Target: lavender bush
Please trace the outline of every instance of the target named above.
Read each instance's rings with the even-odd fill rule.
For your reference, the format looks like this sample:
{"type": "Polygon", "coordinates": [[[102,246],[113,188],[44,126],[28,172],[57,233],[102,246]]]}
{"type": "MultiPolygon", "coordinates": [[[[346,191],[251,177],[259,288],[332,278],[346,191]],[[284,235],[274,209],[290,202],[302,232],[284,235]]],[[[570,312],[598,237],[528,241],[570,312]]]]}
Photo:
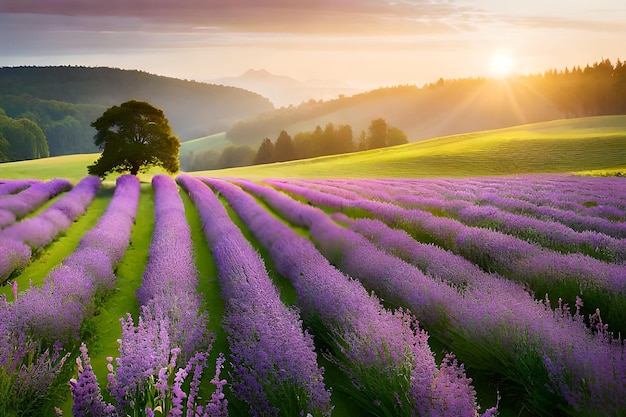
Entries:
{"type": "Polygon", "coordinates": [[[207,365],[208,353],[198,352],[190,359],[185,367],[176,369],[178,347],[167,352],[162,348],[170,344],[167,338],[167,325],[157,321],[143,322],[141,317],[136,328],[131,317],[122,320],[123,332],[119,350],[120,356],[116,360],[116,368],[113,364],[113,358],[109,358],[108,388],[116,403],[105,403],[101,390],[91,366],[86,346],[80,346],[81,356],[77,358],[78,378],[69,380],[74,403],[72,409],[73,417],[162,416],[212,417],[228,416],[228,403],[223,394],[223,388],[227,381],[219,378],[225,360],[221,354],[217,359],[215,376],[209,381],[216,387],[210,399],[205,405],[200,405],[199,388],[203,372],[207,365]],[[189,380],[189,389],[184,387],[185,382],[189,380]]]}
{"type": "Polygon", "coordinates": [[[15,251],[20,242],[27,244],[37,251],[54,240],[59,233],[67,229],[76,218],[85,212],[100,186],[100,181],[98,177],[85,177],[71,190],[35,217],[29,218],[14,224],[0,231],[0,248],[12,253],[11,260],[1,265],[5,269],[0,269],[0,277],[8,277],[16,267],[24,266],[23,258],[25,251],[21,250],[18,256],[15,251]]]}
{"type": "Polygon", "coordinates": [[[181,349],[181,360],[186,362],[198,351],[205,350],[210,342],[206,326],[208,318],[205,312],[201,311],[200,296],[195,293],[198,282],[198,272],[195,267],[191,234],[177,186],[173,179],[164,175],[158,175],[153,178],[152,183],[155,195],[155,224],[150,250],[150,256],[143,275],[141,287],[136,292],[140,304],[150,311],[150,316],[156,320],[167,319],[169,324],[169,336],[173,346],[181,349]]]}
{"type": "Polygon", "coordinates": [[[0,199],[0,209],[11,211],[18,219],[33,211],[61,192],[66,191],[72,188],[72,184],[66,179],[57,178],[46,182],[37,182],[23,191],[17,194],[8,196],[0,199]]]}
{"type": "Polygon", "coordinates": [[[268,277],[263,262],[229,217],[222,205],[209,188],[196,179],[182,175],[177,179],[187,191],[197,207],[201,217],[206,237],[219,271],[219,279],[225,304],[224,326],[227,332],[231,352],[232,376],[232,388],[237,397],[248,404],[250,414],[256,416],[331,415],[330,392],[324,388],[322,370],[318,368],[312,338],[302,327],[298,312],[283,305],[275,288],[268,277]]]}
{"type": "Polygon", "coordinates": [[[41,182],[38,180],[0,180],[0,197],[7,196],[7,195],[16,194],[21,191],[27,188],[36,183],[41,182]]]}
{"type": "Polygon", "coordinates": [[[247,182],[238,181],[263,198],[271,207],[297,225],[309,227],[312,237],[326,256],[334,263],[364,283],[390,302],[410,308],[441,340],[445,341],[472,364],[484,366],[492,372],[496,369],[512,382],[523,384],[528,393],[527,402],[537,410],[553,409],[557,412],[573,413],[585,404],[586,410],[609,415],[626,406],[620,399],[620,382],[626,375],[623,346],[620,340],[594,336],[582,323],[579,312],[568,321],[567,330],[563,330],[566,320],[555,320],[551,313],[546,315],[546,307],[539,306],[521,287],[495,276],[488,276],[466,261],[456,261],[453,254],[436,249],[421,253],[425,246],[420,247],[405,234],[399,236],[380,222],[369,224],[368,233],[375,239],[383,236],[387,239],[385,247],[406,257],[417,257],[440,278],[464,285],[463,296],[435,279],[430,279],[397,258],[391,256],[374,247],[362,237],[337,226],[320,210],[297,202],[273,190],[247,182]],[[552,387],[552,391],[544,395],[546,385],[552,387]],[[521,336],[517,332],[519,328],[527,329],[521,336]],[[449,271],[456,265],[460,271],[449,271]],[[561,358],[557,367],[554,358],[561,358]],[[543,317],[544,321],[537,323],[538,317],[543,317]],[[594,395],[587,392],[593,386],[594,395]],[[574,362],[569,355],[577,355],[574,362]],[[537,389],[537,381],[544,381],[537,389]]]}
{"type": "MultiPolygon", "coordinates": [[[[426,333],[417,329],[417,323],[407,314],[401,311],[392,313],[384,309],[376,297],[368,294],[360,284],[332,267],[307,239],[302,238],[256,203],[252,197],[233,185],[216,180],[205,179],[222,193],[264,247],[269,251],[278,271],[294,284],[305,320],[315,329],[315,334],[324,339],[332,354],[329,358],[340,367],[354,384],[348,391],[354,400],[375,415],[430,415],[434,416],[455,415],[476,416],[478,408],[471,382],[453,359],[445,362],[444,370],[437,368],[433,354],[428,345],[426,333]]],[[[300,211],[295,216],[307,219],[307,212],[300,211]]],[[[243,182],[247,187],[255,188],[255,184],[243,182]]]]}
{"type": "Polygon", "coordinates": [[[584,293],[588,305],[593,307],[589,312],[598,307],[604,312],[605,318],[615,333],[626,332],[626,303],[623,295],[626,290],[626,281],[621,278],[626,275],[626,265],[603,262],[581,254],[562,254],[493,230],[467,226],[454,219],[438,217],[429,212],[417,209],[406,209],[394,204],[370,200],[364,198],[353,200],[325,193],[282,181],[268,181],[279,188],[300,195],[315,203],[322,201],[333,207],[344,209],[357,208],[377,217],[389,224],[407,230],[418,240],[437,244],[465,257],[487,271],[498,272],[510,279],[525,283],[539,296],[546,293],[557,294],[567,302],[573,305],[576,295],[584,293]]]}

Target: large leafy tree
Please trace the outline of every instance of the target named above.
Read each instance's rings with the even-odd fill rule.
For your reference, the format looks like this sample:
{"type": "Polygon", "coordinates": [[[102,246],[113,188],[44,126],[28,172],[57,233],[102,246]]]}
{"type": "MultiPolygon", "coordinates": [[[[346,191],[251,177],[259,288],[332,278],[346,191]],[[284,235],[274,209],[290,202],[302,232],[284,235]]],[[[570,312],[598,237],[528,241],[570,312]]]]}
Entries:
{"type": "Polygon", "coordinates": [[[95,143],[102,150],[102,154],[95,164],[88,167],[89,174],[103,177],[112,172],[124,172],[129,171],[133,176],[154,166],[161,167],[172,174],[179,170],[179,155],[180,141],[173,133],[168,121],[165,117],[163,111],[145,101],[130,100],[118,106],[114,106],[105,111],[102,116],[91,124],[97,131],[95,138],[95,143]]]}

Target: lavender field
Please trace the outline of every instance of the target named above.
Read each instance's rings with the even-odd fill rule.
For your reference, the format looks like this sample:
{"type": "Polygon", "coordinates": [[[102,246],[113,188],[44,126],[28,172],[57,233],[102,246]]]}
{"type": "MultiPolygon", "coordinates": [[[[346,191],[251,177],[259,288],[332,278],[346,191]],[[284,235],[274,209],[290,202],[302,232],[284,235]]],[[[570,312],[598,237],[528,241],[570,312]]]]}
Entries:
{"type": "Polygon", "coordinates": [[[128,416],[482,416],[626,416],[626,350],[621,335],[626,334],[626,179],[546,175],[450,179],[250,180],[209,178],[182,174],[175,179],[157,174],[148,185],[129,175],[120,176],[114,185],[89,176],[74,184],[66,180],[0,180],[0,280],[3,284],[0,317],[0,416],[128,416]]]}

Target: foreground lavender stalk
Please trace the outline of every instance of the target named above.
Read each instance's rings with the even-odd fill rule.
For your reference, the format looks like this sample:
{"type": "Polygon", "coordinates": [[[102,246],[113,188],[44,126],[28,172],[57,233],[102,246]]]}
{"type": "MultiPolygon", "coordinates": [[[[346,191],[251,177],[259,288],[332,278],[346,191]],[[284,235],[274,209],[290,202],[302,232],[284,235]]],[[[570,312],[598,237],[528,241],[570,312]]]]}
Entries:
{"type": "Polygon", "coordinates": [[[294,284],[305,320],[313,326],[319,336],[325,340],[333,354],[332,360],[348,375],[354,386],[350,391],[354,399],[375,415],[472,416],[478,415],[475,393],[462,368],[450,357],[438,371],[425,331],[415,331],[416,323],[402,311],[393,313],[386,311],[375,296],[367,294],[363,286],[332,267],[307,239],[302,238],[256,203],[253,198],[237,187],[221,181],[205,179],[223,194],[264,247],[269,251],[278,271],[294,284]]]}
{"type": "Polygon", "coordinates": [[[157,413],[163,416],[211,417],[224,417],[228,415],[227,402],[224,398],[223,387],[227,382],[219,378],[224,361],[223,355],[218,356],[215,376],[210,381],[216,389],[205,406],[199,404],[198,391],[203,371],[206,368],[208,353],[200,352],[190,359],[186,366],[175,371],[175,365],[179,349],[173,349],[164,357],[154,356],[155,352],[163,353],[163,341],[167,344],[166,335],[157,336],[151,333],[152,326],[147,326],[140,320],[136,328],[131,318],[122,320],[123,328],[123,335],[120,341],[120,356],[117,360],[117,370],[110,362],[108,379],[111,386],[111,392],[118,406],[104,402],[99,384],[91,366],[86,346],[83,344],[80,349],[82,355],[77,359],[78,377],[70,380],[70,387],[74,403],[72,409],[73,417],[111,417],[126,416],[131,409],[134,416],[153,416],[157,413]],[[147,377],[142,369],[137,367],[137,362],[146,362],[145,355],[149,355],[148,360],[152,362],[158,371],[152,370],[147,377]],[[184,385],[190,373],[192,375],[188,395],[184,390],[184,385]],[[120,385],[118,379],[134,380],[130,386],[120,385]]]}
{"type": "MultiPolygon", "coordinates": [[[[433,248],[425,254],[419,253],[425,249],[406,235],[388,228],[380,222],[371,224],[364,230],[376,240],[385,239],[385,248],[419,261],[438,277],[463,285],[464,297],[437,281],[430,279],[405,263],[375,248],[360,236],[338,227],[320,210],[297,202],[271,189],[243,181],[238,181],[263,198],[279,213],[298,225],[309,227],[313,238],[327,257],[390,301],[411,308],[440,338],[453,346],[464,346],[465,352],[458,351],[470,359],[492,362],[491,367],[513,381],[520,380],[532,394],[527,401],[537,401],[545,387],[533,390],[537,380],[542,380],[571,405],[571,410],[611,415],[625,406],[619,382],[626,379],[626,363],[622,341],[612,339],[603,329],[597,337],[585,327],[578,312],[573,318],[561,311],[554,318],[552,312],[534,302],[522,288],[497,277],[486,275],[466,261],[456,261],[454,255],[433,248]],[[446,270],[456,265],[460,271],[446,270]],[[531,373],[523,367],[532,364],[531,373]],[[520,334],[519,328],[527,330],[520,334]]],[[[558,397],[554,404],[538,402],[532,405],[538,409],[558,406],[558,397]]]]}
{"type": "MultiPolygon", "coordinates": [[[[41,410],[49,399],[49,389],[58,382],[58,378],[70,353],[63,355],[62,348],[59,344],[46,348],[39,342],[20,331],[16,331],[6,319],[5,314],[0,314],[0,377],[0,415],[10,417],[40,415],[41,410]]],[[[7,308],[5,298],[3,294],[0,303],[5,312],[7,308]]]]}
{"type": "Polygon", "coordinates": [[[234,223],[230,219],[223,206],[206,185],[189,176],[181,175],[177,179],[187,191],[199,211],[206,237],[219,271],[219,278],[225,305],[224,325],[228,333],[233,371],[233,389],[238,398],[249,405],[251,415],[259,416],[284,415],[331,415],[330,394],[324,387],[322,371],[318,368],[312,338],[302,327],[297,311],[289,309],[282,304],[276,289],[270,281],[262,261],[234,223]]]}

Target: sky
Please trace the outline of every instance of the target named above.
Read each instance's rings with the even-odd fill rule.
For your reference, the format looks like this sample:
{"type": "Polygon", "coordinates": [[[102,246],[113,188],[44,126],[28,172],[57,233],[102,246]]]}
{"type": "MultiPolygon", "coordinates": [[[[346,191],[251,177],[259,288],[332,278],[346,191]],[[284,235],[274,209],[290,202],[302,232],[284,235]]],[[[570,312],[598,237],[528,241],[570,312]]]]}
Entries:
{"type": "Polygon", "coordinates": [[[378,0],[100,0],[0,0],[0,66],[51,65],[105,66],[141,70],[156,74],[201,81],[242,74],[249,69],[265,69],[274,74],[289,76],[302,81],[319,80],[347,87],[366,89],[403,84],[422,85],[442,78],[491,77],[542,72],[548,69],[587,65],[605,58],[626,60],[626,3],[622,0],[378,0]]]}

